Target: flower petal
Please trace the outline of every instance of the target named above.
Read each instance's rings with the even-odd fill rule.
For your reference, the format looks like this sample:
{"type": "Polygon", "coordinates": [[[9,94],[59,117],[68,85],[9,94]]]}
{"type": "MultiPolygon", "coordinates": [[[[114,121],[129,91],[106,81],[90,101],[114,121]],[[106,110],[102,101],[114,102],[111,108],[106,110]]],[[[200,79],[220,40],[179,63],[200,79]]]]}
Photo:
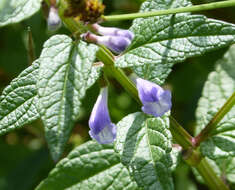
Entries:
{"type": "Polygon", "coordinates": [[[89,132],[90,136],[101,144],[107,144],[111,143],[115,140],[116,136],[116,125],[112,124],[114,123],[109,123],[111,124],[105,126],[98,134],[95,134],[91,129],[89,132]]]}
{"type": "Polygon", "coordinates": [[[142,107],[142,111],[147,114],[150,114],[156,117],[159,117],[163,115],[168,111],[170,110],[172,105],[171,100],[171,92],[163,89],[158,85],[149,81],[139,78],[137,78],[136,81],[138,93],[140,99],[143,105],[142,107]]]}
{"type": "Polygon", "coordinates": [[[48,30],[53,31],[54,31],[60,28],[61,24],[61,20],[58,14],[58,10],[55,7],[51,6],[49,11],[48,20],[47,19],[48,23],[48,30]]]}
{"type": "Polygon", "coordinates": [[[93,24],[93,27],[96,31],[97,32],[102,35],[107,36],[116,36],[125,37],[129,39],[130,40],[132,40],[134,38],[134,34],[131,31],[117,28],[113,27],[103,27],[97,24],[93,24]]]}
{"type": "Polygon", "coordinates": [[[97,43],[103,45],[104,45],[108,48],[114,52],[119,54],[120,53],[124,51],[130,44],[131,42],[128,38],[124,37],[116,36],[99,36],[97,39],[97,43]]]}
{"type": "Polygon", "coordinates": [[[109,125],[111,122],[110,117],[108,111],[107,102],[107,98],[108,94],[107,87],[103,88],[101,88],[100,93],[94,106],[89,120],[89,126],[94,133],[97,134],[107,125],[109,125]]]}

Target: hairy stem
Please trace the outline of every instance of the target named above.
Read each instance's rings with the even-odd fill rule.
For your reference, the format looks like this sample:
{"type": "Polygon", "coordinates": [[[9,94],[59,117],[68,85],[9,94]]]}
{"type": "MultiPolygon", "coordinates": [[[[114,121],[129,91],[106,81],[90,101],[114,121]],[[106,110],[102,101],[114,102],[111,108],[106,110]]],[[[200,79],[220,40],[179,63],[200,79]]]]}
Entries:
{"type": "Polygon", "coordinates": [[[194,138],[195,140],[195,146],[199,146],[201,142],[205,141],[211,134],[213,130],[217,127],[218,124],[223,118],[230,110],[234,105],[235,103],[235,91],[232,95],[226,102],[222,107],[216,114],[212,119],[200,133],[199,135],[194,138]]]}
{"type": "Polygon", "coordinates": [[[108,21],[113,21],[126,20],[138,18],[144,18],[148,17],[157,16],[163,15],[180,13],[191,12],[195,12],[199,11],[210,10],[219,8],[223,8],[235,6],[235,0],[226,0],[226,1],[210,3],[206,4],[192,6],[188,7],[176,8],[165,10],[161,10],[150,12],[133,13],[129,14],[116,15],[106,16],[102,16],[103,20],[108,21]]]}

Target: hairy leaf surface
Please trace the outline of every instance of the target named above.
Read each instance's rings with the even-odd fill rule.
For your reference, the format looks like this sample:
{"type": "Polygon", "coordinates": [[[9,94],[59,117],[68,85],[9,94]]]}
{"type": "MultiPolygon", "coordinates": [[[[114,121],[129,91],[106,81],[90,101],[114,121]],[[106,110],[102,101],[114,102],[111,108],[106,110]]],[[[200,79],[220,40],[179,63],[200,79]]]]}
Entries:
{"type": "MultiPolygon", "coordinates": [[[[196,115],[198,124],[197,133],[209,122],[226,101],[232,94],[235,90],[235,54],[235,46],[231,46],[231,47],[221,60],[218,61],[215,71],[211,72],[205,85],[203,91],[202,96],[199,101],[196,115]]],[[[201,148],[203,153],[209,157],[213,159],[214,158],[231,156],[235,156],[235,107],[233,107],[226,115],[218,125],[213,137],[209,138],[206,142],[202,144],[201,148]]]]}
{"type": "Polygon", "coordinates": [[[149,118],[146,114],[142,113],[135,113],[127,116],[123,119],[117,124],[118,127],[117,138],[115,146],[116,151],[121,155],[121,161],[124,165],[128,167],[138,184],[138,185],[144,189],[151,190],[149,189],[167,190],[174,189],[172,180],[171,175],[171,165],[173,164],[172,159],[170,154],[172,149],[171,146],[171,135],[169,129],[169,121],[167,117],[161,118],[149,118]]]}
{"type": "Polygon", "coordinates": [[[81,102],[80,101],[84,96],[87,88],[88,88],[95,82],[99,75],[99,68],[93,67],[93,64],[95,60],[95,55],[98,47],[94,45],[88,45],[84,42],[80,41],[78,44],[72,41],[72,39],[64,35],[57,35],[49,39],[45,44],[40,58],[39,79],[37,84],[39,97],[38,109],[42,117],[45,128],[46,137],[53,159],[58,160],[63,151],[65,144],[69,137],[75,121],[78,116],[81,102]]]}
{"type": "Polygon", "coordinates": [[[1,0],[0,3],[0,27],[3,26],[10,24],[16,23],[21,21],[31,16],[35,13],[40,9],[41,0],[1,0]]]}
{"type": "Polygon", "coordinates": [[[0,98],[0,135],[4,134],[17,128],[19,128],[39,118],[39,115],[36,108],[37,98],[37,92],[36,85],[39,67],[39,63],[38,60],[25,70],[16,78],[10,83],[10,85],[5,88],[0,98]]]}
{"type": "MultiPolygon", "coordinates": [[[[172,66],[176,63],[184,61],[187,58],[201,55],[207,52],[230,45],[235,41],[235,25],[217,20],[209,19],[202,15],[178,14],[174,15],[159,16],[135,19],[130,29],[136,35],[131,45],[128,50],[124,55],[117,59],[116,64],[119,67],[133,67],[135,72],[141,77],[155,82],[159,84],[163,83],[171,71],[172,66]]],[[[188,1],[182,0],[172,0],[168,1],[164,0],[149,0],[144,2],[140,10],[140,12],[154,11],[162,9],[167,9],[191,5],[188,1]]]]}
{"type": "Polygon", "coordinates": [[[37,190],[55,190],[53,189],[62,190],[70,190],[74,189],[91,190],[91,189],[98,190],[137,190],[137,184],[132,180],[126,167],[120,163],[120,159],[118,154],[114,152],[112,145],[101,145],[93,141],[90,141],[80,146],[75,149],[65,158],[59,162],[56,166],[50,173],[47,179],[44,180],[37,188],[37,190]]]}
{"type": "MultiPolygon", "coordinates": [[[[235,46],[233,45],[226,53],[222,59],[218,61],[215,70],[209,74],[208,80],[206,82],[203,91],[202,96],[199,101],[197,110],[196,114],[197,122],[197,126],[196,133],[198,134],[203,128],[213,117],[224,104],[226,101],[232,94],[235,90],[235,46]]],[[[213,133],[213,136],[201,144],[200,148],[203,155],[208,157],[213,160],[217,165],[218,171],[220,168],[220,173],[224,173],[229,181],[235,183],[234,177],[235,169],[234,165],[235,161],[234,157],[235,155],[235,105],[225,116],[218,125],[216,129],[213,133]]]]}

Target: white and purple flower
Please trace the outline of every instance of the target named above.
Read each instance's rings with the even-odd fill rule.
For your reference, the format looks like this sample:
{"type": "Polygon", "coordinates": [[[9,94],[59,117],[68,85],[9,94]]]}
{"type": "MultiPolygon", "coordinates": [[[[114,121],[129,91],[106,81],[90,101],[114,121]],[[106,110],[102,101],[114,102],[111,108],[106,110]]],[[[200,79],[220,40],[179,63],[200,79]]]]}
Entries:
{"type": "Polygon", "coordinates": [[[116,125],[112,123],[109,115],[107,103],[108,89],[107,87],[103,87],[102,89],[101,87],[100,93],[94,106],[89,120],[89,124],[90,130],[89,132],[90,136],[101,144],[107,144],[111,143],[115,140],[116,136],[116,125]]]}
{"type": "Polygon", "coordinates": [[[130,41],[134,38],[134,34],[131,31],[117,28],[113,27],[103,27],[97,24],[94,24],[92,25],[94,30],[101,35],[106,36],[116,36],[128,38],[130,41]]]}
{"type": "Polygon", "coordinates": [[[134,38],[134,34],[130,31],[112,27],[103,27],[97,24],[93,24],[93,29],[99,34],[103,36],[96,35],[89,32],[85,34],[82,35],[83,39],[87,41],[96,43],[102,45],[106,46],[108,48],[112,51],[118,54],[119,54],[125,50],[130,45],[133,38],[134,38]]]}
{"type": "Polygon", "coordinates": [[[51,6],[49,12],[48,18],[47,20],[48,26],[48,30],[53,31],[54,31],[60,28],[61,26],[61,20],[58,14],[58,9],[53,6],[51,6]]]}
{"type": "Polygon", "coordinates": [[[136,78],[135,82],[136,82],[138,93],[140,99],[143,105],[142,107],[142,111],[147,114],[150,114],[156,117],[160,117],[170,110],[172,106],[171,99],[171,93],[169,90],[165,90],[158,85],[152,82],[145,80],[141,78],[136,78]]]}

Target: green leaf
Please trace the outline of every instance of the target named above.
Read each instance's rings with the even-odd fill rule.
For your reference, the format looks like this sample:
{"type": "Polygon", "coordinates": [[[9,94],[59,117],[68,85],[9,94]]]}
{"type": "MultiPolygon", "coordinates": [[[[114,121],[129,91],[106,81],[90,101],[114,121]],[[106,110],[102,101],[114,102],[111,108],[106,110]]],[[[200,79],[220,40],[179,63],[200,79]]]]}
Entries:
{"type": "Polygon", "coordinates": [[[39,118],[39,115],[36,109],[37,98],[37,94],[36,83],[38,74],[39,66],[39,62],[35,61],[32,65],[25,70],[16,78],[10,83],[10,85],[5,88],[0,98],[0,136],[15,129],[23,126],[39,118]]]}
{"type": "Polygon", "coordinates": [[[37,83],[39,98],[38,108],[44,124],[45,128],[46,137],[53,159],[58,160],[62,153],[65,145],[69,137],[75,121],[78,116],[81,103],[80,101],[84,96],[86,91],[96,80],[99,76],[99,69],[92,66],[95,60],[96,52],[98,48],[94,45],[88,45],[84,42],[80,41],[78,44],[72,41],[72,39],[64,35],[56,35],[49,39],[45,44],[40,58],[39,79],[37,83]]]}
{"type": "Polygon", "coordinates": [[[42,0],[1,0],[0,3],[0,27],[3,26],[10,24],[16,23],[21,21],[31,16],[35,13],[40,9],[41,1],[42,0]]]}
{"type": "MultiPolygon", "coordinates": [[[[210,73],[203,89],[202,96],[199,101],[198,106],[196,113],[197,123],[196,134],[198,134],[208,122],[209,122],[235,90],[235,45],[233,45],[225,54],[223,58],[217,61],[216,67],[214,71],[210,73]]],[[[235,153],[235,105],[224,117],[217,127],[213,134],[209,139],[202,143],[201,142],[200,148],[203,155],[209,157],[212,164],[216,166],[217,172],[222,175],[226,175],[227,180],[235,184],[235,181],[233,177],[235,173],[235,161],[234,157],[235,153]]]]}
{"type": "Polygon", "coordinates": [[[63,189],[69,190],[76,189],[87,190],[134,190],[138,189],[136,184],[131,178],[127,169],[120,163],[120,159],[118,154],[113,151],[113,145],[101,145],[93,141],[90,141],[80,146],[75,149],[65,158],[59,162],[56,166],[50,173],[47,179],[41,182],[41,184],[35,189],[40,190],[65,190],[63,189]]]}
{"type": "MultiPolygon", "coordinates": [[[[131,45],[127,51],[127,52],[117,59],[116,66],[121,67],[133,67],[134,71],[141,77],[162,84],[171,71],[172,66],[176,63],[184,61],[187,58],[201,55],[207,52],[215,50],[232,44],[235,40],[235,25],[228,23],[212,19],[209,19],[202,15],[177,14],[175,15],[158,16],[152,17],[135,19],[130,29],[135,35],[131,45]]],[[[154,11],[161,9],[167,9],[191,5],[186,0],[149,0],[144,2],[140,10],[141,12],[154,11]]]]}
{"type": "Polygon", "coordinates": [[[162,118],[149,118],[146,114],[142,113],[135,113],[127,116],[123,119],[117,124],[117,138],[115,146],[116,151],[121,155],[121,161],[124,165],[128,167],[135,179],[139,186],[144,189],[151,190],[149,189],[167,190],[174,189],[172,180],[171,175],[171,167],[172,163],[171,152],[171,135],[169,129],[169,119],[165,116],[162,118]]]}
{"type": "MultiPolygon", "coordinates": [[[[233,44],[226,53],[222,59],[218,61],[215,71],[210,73],[208,78],[203,89],[202,96],[199,101],[197,110],[196,114],[197,122],[197,133],[208,123],[223,105],[226,101],[233,93],[235,90],[235,47],[233,44]]],[[[212,159],[215,159],[220,157],[235,156],[235,105],[225,116],[222,120],[218,125],[216,130],[211,138],[209,138],[206,142],[202,143],[201,147],[202,153],[212,159]]]]}

